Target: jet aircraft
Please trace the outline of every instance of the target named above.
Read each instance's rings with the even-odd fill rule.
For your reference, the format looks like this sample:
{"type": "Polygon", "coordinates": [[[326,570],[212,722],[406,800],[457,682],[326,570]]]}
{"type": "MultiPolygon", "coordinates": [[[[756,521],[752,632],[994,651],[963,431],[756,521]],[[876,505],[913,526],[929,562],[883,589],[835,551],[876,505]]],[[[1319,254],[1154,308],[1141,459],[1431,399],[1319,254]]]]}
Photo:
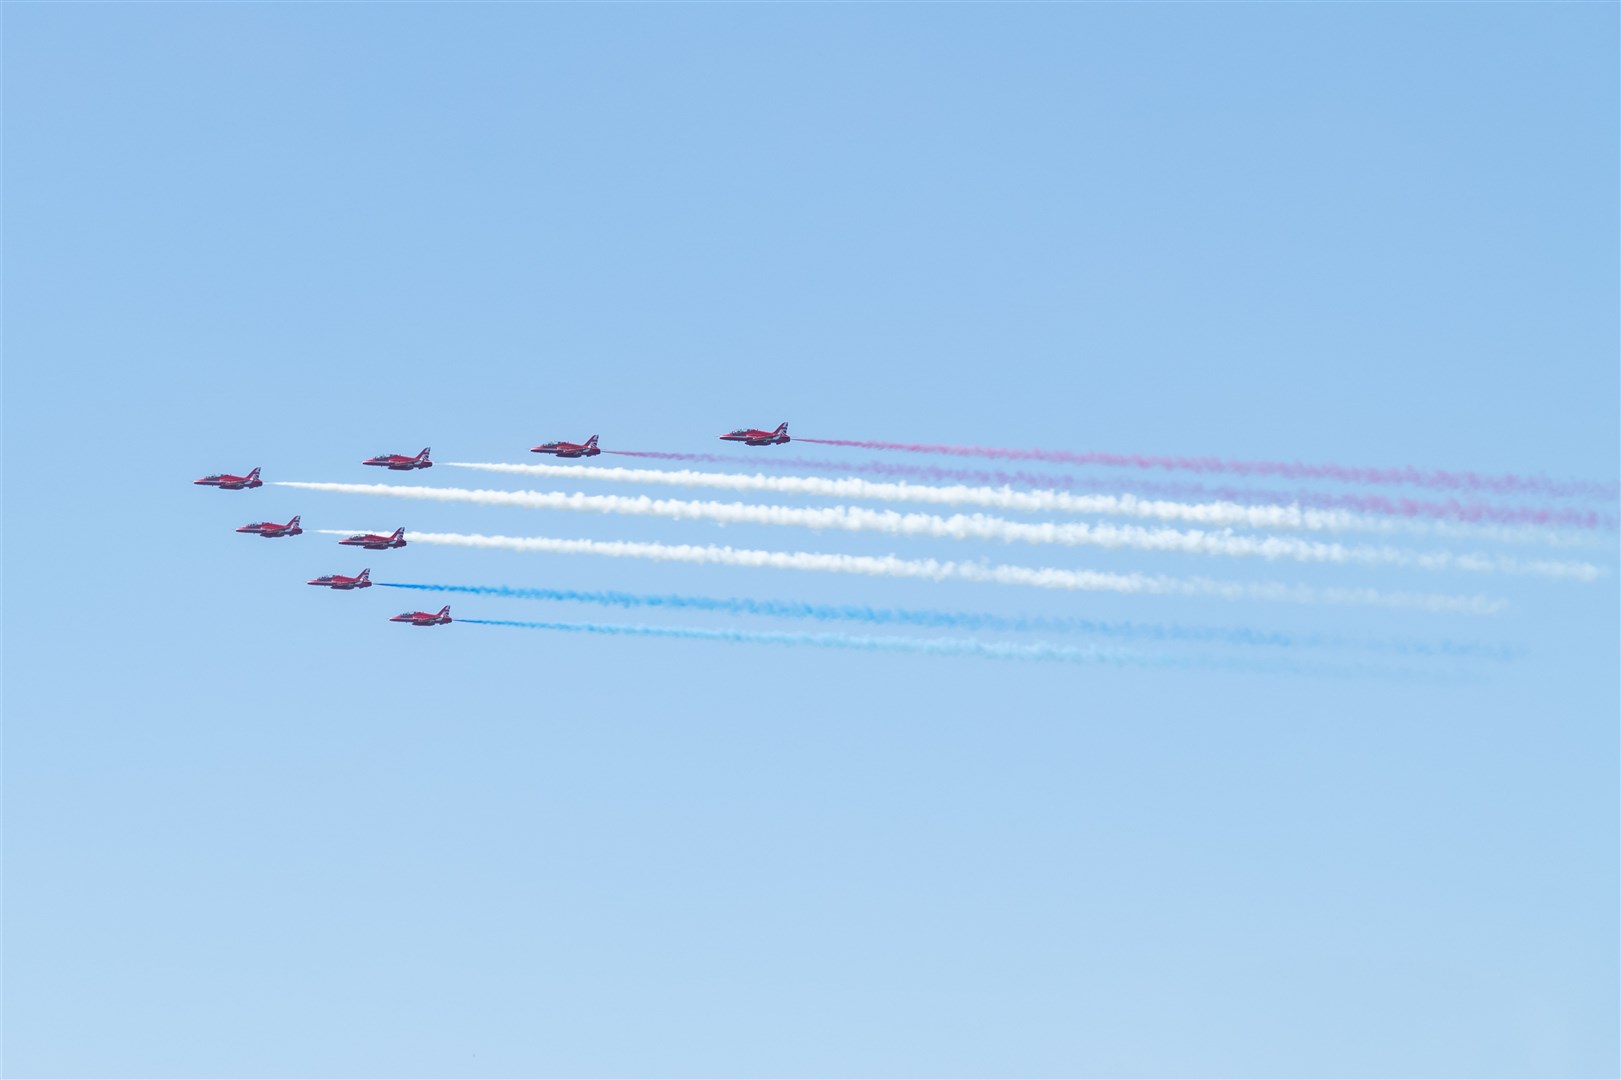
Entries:
{"type": "Polygon", "coordinates": [[[784,422],[773,431],[769,432],[757,429],[738,429],[718,437],[726,441],[742,442],[746,445],[757,446],[788,443],[790,439],[787,433],[788,424],[784,422]]]}
{"type": "Polygon", "coordinates": [[[361,571],[358,576],[350,577],[339,575],[326,575],[307,581],[307,585],[328,587],[337,590],[350,590],[370,587],[372,583],[369,578],[369,568],[361,571]]]}
{"type": "Polygon", "coordinates": [[[390,622],[407,623],[416,626],[430,626],[448,624],[453,621],[449,613],[450,609],[448,605],[435,614],[418,611],[402,613],[390,618],[390,622]]]}
{"type": "Polygon", "coordinates": [[[424,448],[417,456],[412,457],[396,454],[383,454],[365,460],[362,464],[369,466],[380,466],[396,471],[405,471],[432,467],[433,463],[429,460],[430,448],[424,448]]]}
{"type": "Polygon", "coordinates": [[[294,516],[288,523],[280,524],[269,522],[260,522],[242,526],[235,531],[239,533],[254,534],[267,538],[274,538],[301,535],[303,531],[300,525],[300,516],[294,516]]]}
{"type": "Polygon", "coordinates": [[[340,545],[361,547],[370,550],[382,550],[392,548],[402,548],[407,545],[403,535],[405,531],[402,526],[392,534],[387,536],[376,534],[360,534],[338,541],[340,545]]]}
{"type": "Polygon", "coordinates": [[[260,469],[256,466],[245,476],[239,476],[231,474],[213,474],[194,481],[194,485],[211,486],[226,490],[239,490],[249,488],[257,488],[264,485],[260,477],[260,469]]]}
{"type": "Polygon", "coordinates": [[[599,436],[593,435],[584,444],[576,444],[563,441],[550,442],[530,449],[534,453],[553,454],[561,458],[576,458],[600,455],[601,452],[597,445],[599,436]]]}

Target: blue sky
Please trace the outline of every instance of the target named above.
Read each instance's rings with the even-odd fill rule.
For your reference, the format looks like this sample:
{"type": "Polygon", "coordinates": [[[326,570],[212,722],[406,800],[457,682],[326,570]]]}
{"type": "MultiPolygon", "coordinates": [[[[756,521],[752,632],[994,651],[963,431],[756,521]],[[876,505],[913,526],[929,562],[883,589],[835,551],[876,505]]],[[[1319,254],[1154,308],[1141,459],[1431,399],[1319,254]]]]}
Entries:
{"type": "MultiPolygon", "coordinates": [[[[1612,5],[8,5],[5,12],[5,1061],[9,1076],[1183,1075],[1615,1076],[1619,1061],[1615,534],[1602,533],[1597,584],[1273,564],[412,503],[273,488],[230,494],[191,487],[202,473],[262,466],[268,479],[375,482],[360,458],[432,445],[439,460],[522,461],[539,441],[601,434],[604,447],[765,455],[713,439],[743,423],[814,436],[1456,468],[1614,481],[1617,470],[1617,9],[1612,5]],[[1096,667],[532,632],[466,624],[419,631],[384,621],[436,595],[306,589],[305,578],[370,565],[378,579],[747,597],[1508,644],[1515,662],[1436,666],[1444,678],[1096,667]],[[1497,618],[1080,593],[427,547],[357,557],[318,534],[265,542],[231,530],[300,512],[308,528],[418,529],[887,554],[1499,596],[1497,618]]],[[[456,615],[801,630],[800,623],[450,597],[456,615]]],[[[436,467],[424,483],[526,486],[436,467]]]]}

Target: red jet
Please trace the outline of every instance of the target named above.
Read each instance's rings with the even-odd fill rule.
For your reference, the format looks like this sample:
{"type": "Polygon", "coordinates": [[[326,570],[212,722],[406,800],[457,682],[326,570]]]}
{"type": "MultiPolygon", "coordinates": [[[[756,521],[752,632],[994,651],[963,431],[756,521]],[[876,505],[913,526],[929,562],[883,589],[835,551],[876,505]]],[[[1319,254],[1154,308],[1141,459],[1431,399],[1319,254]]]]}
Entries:
{"type": "Polygon", "coordinates": [[[230,474],[213,474],[194,481],[194,485],[211,486],[226,490],[239,490],[249,488],[257,488],[263,486],[260,476],[260,469],[256,467],[245,476],[238,476],[230,474]]]}
{"type": "Polygon", "coordinates": [[[303,531],[300,525],[300,516],[294,516],[287,524],[278,524],[270,522],[259,522],[243,526],[234,531],[239,533],[256,534],[262,537],[273,538],[301,535],[303,531]]]}
{"type": "Polygon", "coordinates": [[[395,454],[379,455],[365,460],[362,464],[369,466],[380,466],[396,471],[406,471],[432,467],[433,463],[429,460],[430,448],[424,448],[417,456],[411,457],[395,454]]]}
{"type": "Polygon", "coordinates": [[[392,534],[387,536],[376,534],[359,534],[339,541],[340,545],[361,547],[370,550],[382,550],[392,548],[402,548],[407,545],[403,535],[405,531],[402,526],[392,534]]]}
{"type": "Polygon", "coordinates": [[[576,458],[600,455],[601,452],[597,445],[599,436],[593,435],[584,444],[575,444],[564,441],[550,442],[530,449],[534,453],[553,454],[561,458],[576,458]]]}
{"type": "Polygon", "coordinates": [[[337,590],[350,590],[370,587],[372,583],[369,578],[369,568],[362,570],[358,576],[350,577],[339,575],[327,575],[308,581],[307,585],[328,587],[337,590]]]}
{"type": "Polygon", "coordinates": [[[420,611],[414,612],[405,612],[390,618],[389,622],[406,623],[421,627],[448,624],[453,621],[449,613],[450,609],[447,604],[436,615],[420,611]]]}
{"type": "Polygon", "coordinates": [[[773,431],[769,432],[757,429],[738,429],[718,437],[726,441],[742,442],[746,445],[757,446],[789,443],[790,439],[787,433],[788,424],[784,422],[773,431]]]}

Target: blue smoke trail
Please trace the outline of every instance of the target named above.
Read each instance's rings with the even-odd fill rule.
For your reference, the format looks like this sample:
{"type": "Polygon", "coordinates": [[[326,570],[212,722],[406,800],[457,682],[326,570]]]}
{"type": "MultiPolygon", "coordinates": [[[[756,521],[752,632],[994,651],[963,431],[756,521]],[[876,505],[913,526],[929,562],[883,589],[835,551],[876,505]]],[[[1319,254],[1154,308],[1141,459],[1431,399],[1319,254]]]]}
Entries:
{"type": "Polygon", "coordinates": [[[1099,621],[1072,617],[1009,617],[985,613],[873,608],[850,605],[822,605],[803,602],[538,588],[375,582],[384,587],[532,600],[587,603],[610,607],[694,610],[732,614],[978,631],[1072,633],[1163,642],[1290,648],[1359,648],[1416,656],[1446,656],[1507,661],[1521,654],[1511,647],[1444,641],[1433,643],[1414,641],[1353,641],[1329,635],[1295,634],[1238,627],[1228,628],[1099,621]]]}
{"type": "Polygon", "coordinates": [[[867,651],[889,651],[972,656],[994,659],[1048,660],[1075,663],[1148,663],[1160,666],[1157,660],[1127,651],[1086,647],[1080,648],[1039,643],[1027,644],[977,641],[970,639],[942,639],[745,631],[732,629],[544,622],[461,618],[457,622],[531,629],[620,636],[655,637],[762,644],[806,645],[867,651]]]}
{"type": "Polygon", "coordinates": [[[802,645],[863,651],[968,656],[1001,660],[1028,660],[1168,669],[1213,668],[1233,671],[1346,678],[1375,677],[1400,681],[1449,684],[1478,681],[1452,672],[1425,672],[1394,668],[1370,668],[1358,665],[1301,664],[1288,660],[1239,660],[1227,657],[1204,657],[1146,654],[1088,646],[1079,648],[1042,643],[1027,644],[957,639],[943,639],[749,631],[704,628],[460,618],[456,622],[505,627],[612,636],[652,637],[757,644],[802,645]]]}

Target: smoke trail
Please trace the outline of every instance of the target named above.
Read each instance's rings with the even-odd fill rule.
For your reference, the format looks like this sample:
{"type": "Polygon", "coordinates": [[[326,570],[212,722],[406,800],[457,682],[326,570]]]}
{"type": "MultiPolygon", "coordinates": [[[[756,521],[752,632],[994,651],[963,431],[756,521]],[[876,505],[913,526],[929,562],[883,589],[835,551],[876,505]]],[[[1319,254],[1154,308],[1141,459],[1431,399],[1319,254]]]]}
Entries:
{"type": "Polygon", "coordinates": [[[1257,660],[1215,656],[1144,655],[1127,651],[1059,646],[1046,643],[1019,644],[960,639],[941,639],[719,630],[699,628],[479,619],[458,619],[461,623],[598,635],[645,637],[835,648],[871,652],[895,652],[976,657],[999,660],[1053,661],[1075,664],[1103,664],[1116,667],[1183,668],[1203,667],[1242,671],[1349,678],[1370,676],[1407,681],[1448,683],[1468,680],[1449,673],[1347,665],[1303,664],[1290,660],[1257,660]]]}
{"type": "Polygon", "coordinates": [[[1512,647],[1443,641],[1391,640],[1356,640],[1333,635],[1302,634],[1237,627],[1228,628],[1128,622],[1110,622],[1071,617],[1033,616],[1003,616],[986,613],[814,604],[804,602],[561,589],[553,588],[376,582],[381,587],[526,600],[585,603],[608,607],[689,610],[730,614],[975,631],[1077,633],[1113,638],[1250,647],[1297,648],[1358,648],[1409,655],[1465,657],[1506,661],[1521,655],[1512,647]]]}
{"type": "Polygon", "coordinates": [[[738,459],[714,454],[640,451],[603,450],[602,454],[608,454],[662,460],[713,463],[729,463],[736,464],[738,459]]]}
{"type": "Polygon", "coordinates": [[[1583,481],[1561,481],[1510,474],[1496,475],[1408,467],[1380,468],[1292,462],[1231,460],[1218,458],[998,448],[954,445],[902,443],[867,440],[810,439],[795,436],[797,442],[881,450],[1127,468],[1333,481],[1342,483],[1403,486],[1500,494],[1523,493],[1555,497],[1588,497],[1614,501],[1619,495],[1617,485],[1583,481]]]}
{"type": "Polygon", "coordinates": [[[1304,509],[1298,505],[1252,506],[1233,501],[1194,503],[1142,499],[1137,495],[1074,494],[1053,490],[1016,491],[1009,487],[926,486],[897,482],[875,482],[854,478],[835,479],[773,476],[755,474],[554,464],[524,464],[441,462],[452,467],[507,474],[748,491],[954,506],[971,506],[1013,511],[1095,514],[1192,523],[1205,526],[1283,529],[1322,532],[1349,531],[1393,532],[1406,524],[1339,510],[1304,509]]]}
{"type": "Polygon", "coordinates": [[[959,540],[983,540],[1142,550],[1165,553],[1282,559],[1306,562],[1409,567],[1418,569],[1508,573],[1587,581],[1596,580],[1602,573],[1595,564],[1546,560],[1524,561],[1505,557],[1445,552],[1410,552],[1388,547],[1355,546],[1290,538],[1237,536],[1228,532],[1088,524],[1023,523],[980,514],[944,516],[842,506],[821,508],[661,499],[644,496],[594,496],[581,493],[505,491],[378,484],[290,482],[272,482],[297,489],[536,509],[594,512],[735,524],[792,526],[959,540]]]}
{"type": "Polygon", "coordinates": [[[1139,664],[1148,663],[1161,667],[1151,659],[1125,650],[1062,646],[1044,643],[1024,644],[980,641],[972,639],[944,639],[862,636],[828,633],[755,632],[729,629],[478,619],[458,619],[463,623],[618,636],[654,637],[761,644],[804,645],[865,651],[885,651],[978,657],[990,659],[1059,661],[1072,663],[1139,664]]]}
{"type": "MultiPolygon", "coordinates": [[[[1390,593],[1364,588],[1316,588],[1275,583],[1231,583],[1202,578],[1186,578],[947,561],[902,559],[894,556],[862,556],[642,542],[577,540],[542,537],[515,537],[469,534],[410,532],[410,542],[475,548],[560,554],[586,554],[695,564],[799,570],[940,581],[957,580],[1078,591],[1102,591],[1140,595],[1169,595],[1318,604],[1358,605],[1474,615],[1493,614],[1503,607],[1503,601],[1484,597],[1418,593],[1390,593]]],[[[315,530],[329,535],[351,535],[343,530],[315,530]]]]}
{"type": "MultiPolygon", "coordinates": [[[[1297,506],[1468,525],[1525,525],[1585,529],[1617,529],[1617,519],[1586,510],[1520,506],[1502,506],[1476,501],[1438,501],[1367,494],[1331,494],[1304,490],[1280,491],[1193,482],[1169,483],[1137,479],[1116,481],[1020,471],[973,469],[886,462],[849,462],[774,456],[758,458],[758,464],[790,469],[907,479],[1067,491],[1095,491],[1100,488],[1171,498],[1205,498],[1251,505],[1297,506]]],[[[737,457],[710,454],[633,451],[603,451],[624,456],[698,463],[738,465],[737,457]]],[[[1526,541],[1558,540],[1539,529],[1501,538],[1526,541]]]]}
{"type": "Polygon", "coordinates": [[[1365,520],[1351,513],[1304,510],[1297,507],[1252,507],[1231,503],[1193,504],[1139,499],[1136,495],[1078,495],[1054,491],[1015,491],[1008,487],[932,486],[874,482],[855,478],[833,479],[677,470],[559,465],[446,462],[448,466],[507,474],[720,489],[953,506],[971,506],[1010,511],[1055,512],[1138,517],[1162,521],[1182,521],[1203,525],[1326,531],[1389,529],[1387,522],[1365,520]]]}
{"type": "MultiPolygon", "coordinates": [[[[923,479],[932,482],[958,482],[1068,491],[1111,491],[1181,499],[1186,498],[1209,499],[1251,505],[1296,506],[1394,517],[1428,532],[1437,525],[1488,526],[1539,526],[1592,530],[1617,528],[1617,519],[1587,510],[1525,506],[1502,506],[1484,502],[1453,499],[1442,501],[1373,494],[1327,493],[1300,489],[1284,491],[1189,482],[1160,482],[1138,478],[1111,480],[1014,471],[953,468],[882,462],[848,463],[812,459],[774,458],[768,464],[813,471],[850,472],[883,477],[923,479]]],[[[1491,533],[1491,538],[1524,541],[1558,541],[1563,538],[1539,528],[1491,533]]],[[[1479,528],[1454,535],[1481,535],[1479,528]]]]}

